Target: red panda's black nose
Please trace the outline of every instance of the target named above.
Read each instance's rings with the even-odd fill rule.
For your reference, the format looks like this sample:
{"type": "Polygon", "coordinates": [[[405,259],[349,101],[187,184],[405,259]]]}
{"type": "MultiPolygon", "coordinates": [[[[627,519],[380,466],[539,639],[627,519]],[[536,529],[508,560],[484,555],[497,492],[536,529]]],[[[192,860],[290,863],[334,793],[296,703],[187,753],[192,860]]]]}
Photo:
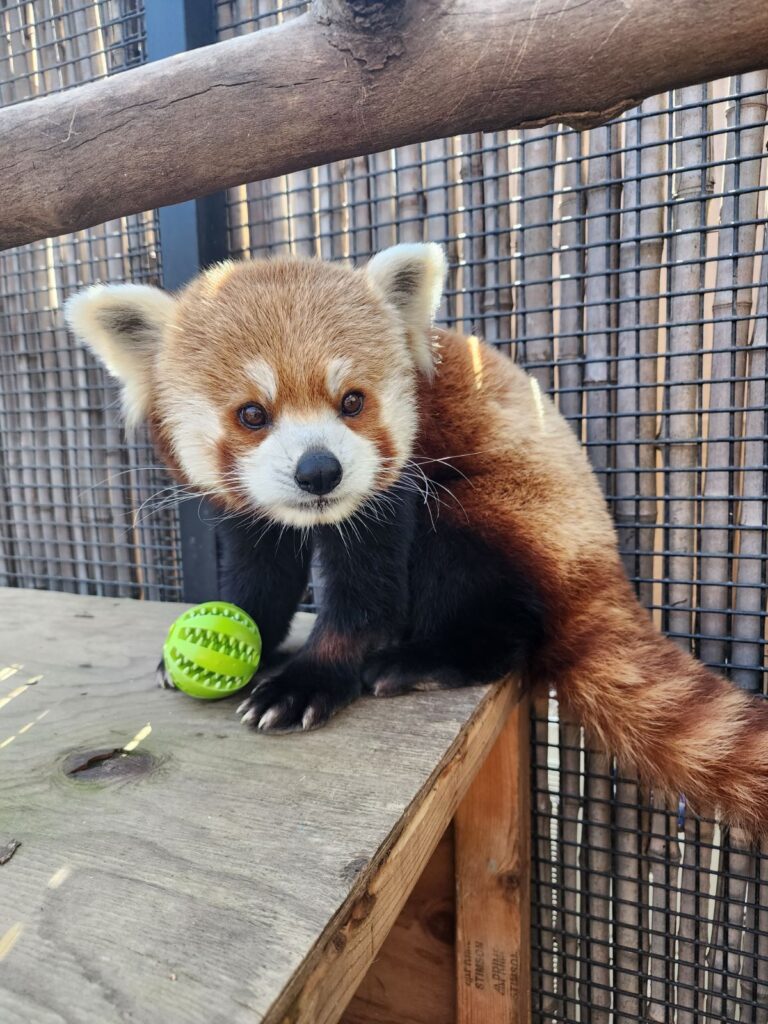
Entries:
{"type": "Polygon", "coordinates": [[[334,490],[341,480],[343,472],[340,462],[328,450],[321,449],[306,451],[300,458],[295,471],[295,481],[302,490],[318,496],[327,494],[334,490]]]}

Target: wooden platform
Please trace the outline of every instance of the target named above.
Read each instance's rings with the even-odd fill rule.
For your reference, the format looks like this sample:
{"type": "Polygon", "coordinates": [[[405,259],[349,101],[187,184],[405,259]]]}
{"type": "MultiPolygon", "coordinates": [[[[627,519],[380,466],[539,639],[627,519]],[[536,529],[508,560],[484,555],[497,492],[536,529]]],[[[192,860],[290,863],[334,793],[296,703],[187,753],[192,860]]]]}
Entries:
{"type": "MultiPolygon", "coordinates": [[[[0,589],[0,1020],[5,1024],[107,1024],[124,1020],[145,1024],[231,1024],[260,1021],[317,1024],[339,1020],[382,945],[504,722],[521,729],[514,685],[411,696],[388,701],[361,700],[320,732],[268,737],[243,729],[234,715],[235,701],[203,702],[155,688],[153,674],[166,629],[182,606],[0,589]]],[[[456,852],[482,901],[483,873],[499,884],[519,930],[506,943],[513,948],[525,934],[525,863],[509,836],[509,786],[521,785],[512,771],[500,807],[508,848],[490,867],[482,847],[500,832],[471,819],[493,788],[476,781],[477,798],[457,820],[466,837],[456,852]]],[[[477,957],[483,941],[467,933],[459,950],[459,984],[498,1005],[504,1017],[460,1009],[462,1021],[513,1020],[505,1008],[520,977],[519,951],[512,949],[501,970],[505,999],[478,985],[477,957]]],[[[483,929],[472,917],[480,905],[469,897],[459,927],[483,929]]],[[[306,631],[308,617],[299,617],[295,633],[306,631]]],[[[498,950],[487,949],[488,970],[498,950]]],[[[492,797],[486,815],[499,814],[492,797]]]]}

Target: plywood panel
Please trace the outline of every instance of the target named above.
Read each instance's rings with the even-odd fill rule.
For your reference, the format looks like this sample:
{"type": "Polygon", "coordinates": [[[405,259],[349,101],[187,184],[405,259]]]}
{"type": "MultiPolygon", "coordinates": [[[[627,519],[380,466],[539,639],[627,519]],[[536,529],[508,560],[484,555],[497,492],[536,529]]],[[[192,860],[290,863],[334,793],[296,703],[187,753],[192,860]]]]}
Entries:
{"type": "Polygon", "coordinates": [[[239,726],[232,701],[212,704],[155,688],[152,675],[165,630],[182,607],[8,589],[0,592],[0,667],[8,670],[0,681],[0,847],[22,843],[0,869],[0,1020],[6,1023],[108,1024],[129,1019],[177,1024],[228,1024],[287,1021],[316,1024],[338,1020],[395,920],[516,697],[510,688],[481,688],[386,701],[362,700],[317,733],[282,736],[256,735],[239,726]]]}
{"type": "Polygon", "coordinates": [[[343,1024],[454,1024],[456,1017],[455,944],[455,877],[453,827],[445,833],[370,969],[343,1017],[343,1024]]]}

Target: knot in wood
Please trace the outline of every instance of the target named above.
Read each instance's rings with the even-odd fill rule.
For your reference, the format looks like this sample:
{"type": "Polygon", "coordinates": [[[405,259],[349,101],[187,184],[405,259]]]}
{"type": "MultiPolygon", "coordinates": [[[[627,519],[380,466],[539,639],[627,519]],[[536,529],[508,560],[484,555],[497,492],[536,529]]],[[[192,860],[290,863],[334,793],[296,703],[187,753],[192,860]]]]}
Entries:
{"type": "Polygon", "coordinates": [[[520,874],[516,871],[512,870],[503,872],[498,875],[498,879],[503,895],[505,899],[515,899],[520,886],[520,874]]]}
{"type": "Polygon", "coordinates": [[[367,920],[374,908],[377,898],[374,894],[366,891],[355,903],[349,915],[349,922],[351,927],[357,927],[367,920]]]}
{"type": "Polygon", "coordinates": [[[341,877],[346,883],[351,885],[362,871],[370,864],[370,859],[365,853],[357,856],[347,863],[341,870],[341,877]]]}
{"type": "Polygon", "coordinates": [[[401,31],[406,5],[405,0],[315,0],[313,11],[318,23],[328,27],[327,38],[332,46],[342,52],[348,53],[361,65],[363,70],[371,72],[384,69],[390,59],[401,56],[405,49],[401,31]]]}
{"type": "Polygon", "coordinates": [[[121,748],[107,748],[94,750],[78,751],[72,753],[65,759],[63,767],[66,776],[78,782],[122,782],[131,780],[148,774],[155,765],[155,758],[146,751],[136,751],[126,752],[121,748]]]}
{"type": "Polygon", "coordinates": [[[321,22],[350,30],[369,33],[382,33],[390,31],[400,25],[405,11],[405,0],[315,0],[314,8],[316,17],[321,22]]]}
{"type": "Polygon", "coordinates": [[[440,901],[439,905],[429,907],[425,915],[424,925],[426,932],[439,942],[446,945],[452,945],[454,941],[456,924],[455,913],[452,906],[446,901],[440,901]]]}

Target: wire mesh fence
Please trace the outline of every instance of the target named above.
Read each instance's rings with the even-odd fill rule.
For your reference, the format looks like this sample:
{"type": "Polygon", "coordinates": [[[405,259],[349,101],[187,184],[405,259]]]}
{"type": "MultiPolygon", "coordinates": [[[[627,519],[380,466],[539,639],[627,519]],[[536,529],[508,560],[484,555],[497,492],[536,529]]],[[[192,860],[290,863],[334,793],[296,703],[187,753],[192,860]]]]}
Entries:
{"type": "Polygon", "coordinates": [[[538,1021],[656,1022],[765,1022],[768,1017],[768,857],[765,849],[753,850],[737,832],[723,833],[716,822],[688,814],[683,797],[673,805],[658,801],[634,781],[621,777],[603,755],[584,751],[578,728],[539,718],[534,720],[533,769],[535,784],[533,863],[533,1003],[538,1021]]]}
{"type": "MultiPolygon", "coordinates": [[[[282,253],[360,260],[397,241],[434,240],[446,245],[452,270],[441,319],[486,339],[526,365],[556,402],[586,446],[617,523],[626,568],[661,629],[745,688],[765,693],[766,554],[766,355],[768,303],[766,236],[766,73],[756,73],[652,98],[609,125],[580,134],[558,127],[459,136],[335,163],[236,188],[227,196],[230,251],[237,257],[282,253]]],[[[586,750],[578,727],[560,720],[555,702],[537,705],[533,733],[533,1002],[536,1021],[768,1021],[768,859],[739,836],[693,816],[683,800],[670,807],[621,776],[604,756],[586,750]]],[[[149,213],[0,255],[0,583],[158,597],[179,597],[178,525],[175,510],[150,497],[166,485],[145,441],[122,442],[113,391],[89,357],[66,338],[58,311],[68,291],[97,279],[158,281],[160,270],[155,218],[149,213]]],[[[8,0],[0,5],[0,100],[10,104],[144,61],[142,6],[137,0],[8,0]]],[[[271,26],[306,10],[305,2],[215,0],[221,38],[271,26]]]]}
{"type": "MultiPolygon", "coordinates": [[[[394,242],[432,240],[446,245],[452,269],[441,319],[489,340],[526,365],[555,400],[588,450],[617,524],[626,569],[661,629],[742,686],[764,693],[766,562],[766,166],[766,73],[756,73],[652,98],[607,126],[580,134],[561,127],[461,136],[344,161],[231,190],[228,206],[230,249],[237,256],[283,253],[359,260],[394,242]]],[[[713,822],[698,820],[684,804],[668,807],[620,776],[605,757],[585,749],[579,727],[560,720],[554,700],[537,705],[533,733],[533,1007],[536,1021],[768,1021],[768,859],[713,822]]],[[[274,25],[305,10],[307,4],[217,0],[221,37],[274,25]]]]}
{"type": "MultiPolygon", "coordinates": [[[[119,596],[180,598],[181,575],[175,508],[155,508],[168,482],[155,460],[145,435],[128,444],[122,436],[116,391],[94,360],[67,336],[60,311],[69,293],[94,282],[128,280],[159,283],[161,272],[155,216],[151,213],[122,218],[88,230],[0,253],[0,584],[119,596]]],[[[145,32],[142,3],[137,0],[5,0],[0,5],[0,103],[16,103],[123,70],[145,61],[145,32]]]]}

